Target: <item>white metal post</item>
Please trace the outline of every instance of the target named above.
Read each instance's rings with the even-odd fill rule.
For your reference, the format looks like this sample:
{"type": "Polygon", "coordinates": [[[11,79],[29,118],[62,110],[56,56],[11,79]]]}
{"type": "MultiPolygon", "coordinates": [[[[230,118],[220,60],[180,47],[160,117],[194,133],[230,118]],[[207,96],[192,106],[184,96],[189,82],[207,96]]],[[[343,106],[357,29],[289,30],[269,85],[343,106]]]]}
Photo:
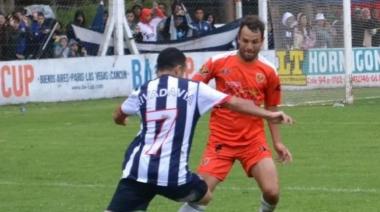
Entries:
{"type": "Polygon", "coordinates": [[[236,19],[239,19],[243,17],[243,9],[241,0],[235,0],[235,9],[236,19]]]}
{"type": "Polygon", "coordinates": [[[132,33],[127,21],[126,17],[123,18],[123,23],[124,35],[126,35],[126,43],[128,48],[132,54],[139,54],[139,49],[138,51],[137,46],[132,33]]]}
{"type": "Polygon", "coordinates": [[[126,40],[127,46],[132,54],[139,54],[139,52],[128,24],[126,20],[125,11],[125,5],[124,0],[109,0],[109,18],[108,18],[105,30],[103,37],[98,53],[99,56],[104,56],[106,55],[111,39],[113,33],[114,37],[114,47],[115,55],[124,55],[124,37],[126,40]]]}
{"type": "Polygon", "coordinates": [[[98,54],[100,56],[105,56],[107,52],[111,38],[114,29],[115,23],[115,16],[113,8],[113,1],[111,0],[109,0],[109,17],[108,17],[105,29],[102,40],[99,47],[98,54]]]}
{"type": "Polygon", "coordinates": [[[352,41],[352,35],[351,14],[351,1],[349,0],[343,0],[343,4],[344,26],[344,54],[345,58],[344,62],[345,72],[345,103],[348,104],[353,104],[352,83],[353,60],[352,41]]]}
{"type": "Polygon", "coordinates": [[[263,49],[266,50],[268,49],[268,15],[268,1],[266,0],[259,0],[258,4],[259,8],[259,15],[260,19],[264,22],[265,26],[264,36],[263,49]]]}
{"type": "Polygon", "coordinates": [[[124,4],[124,0],[117,0],[117,5],[114,9],[116,13],[115,16],[116,20],[115,21],[114,43],[114,47],[115,55],[124,55],[124,47],[123,24],[123,20],[124,8],[125,8],[124,4]]]}

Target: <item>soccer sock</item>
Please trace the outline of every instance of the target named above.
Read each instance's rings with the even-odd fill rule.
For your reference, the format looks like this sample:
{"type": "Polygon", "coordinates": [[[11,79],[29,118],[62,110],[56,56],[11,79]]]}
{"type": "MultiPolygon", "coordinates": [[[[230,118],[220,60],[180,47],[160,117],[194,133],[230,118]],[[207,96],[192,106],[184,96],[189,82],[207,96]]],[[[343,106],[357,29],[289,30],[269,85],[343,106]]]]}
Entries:
{"type": "Polygon", "coordinates": [[[201,212],[205,211],[206,206],[193,203],[184,203],[181,208],[180,208],[178,212],[201,212]]]}
{"type": "Polygon", "coordinates": [[[277,205],[272,205],[265,201],[265,200],[262,196],[261,199],[261,205],[259,211],[260,212],[273,212],[276,206],[277,205]]]}

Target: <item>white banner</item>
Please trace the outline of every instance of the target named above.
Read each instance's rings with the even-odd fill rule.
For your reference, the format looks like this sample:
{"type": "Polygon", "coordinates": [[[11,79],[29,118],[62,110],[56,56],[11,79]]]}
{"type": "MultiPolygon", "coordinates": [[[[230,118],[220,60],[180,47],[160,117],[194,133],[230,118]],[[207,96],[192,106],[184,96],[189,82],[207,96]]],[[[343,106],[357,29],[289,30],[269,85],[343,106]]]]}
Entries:
{"type": "MultiPolygon", "coordinates": [[[[30,102],[50,102],[91,99],[116,97],[121,96],[126,96],[131,92],[133,88],[137,88],[147,81],[155,77],[155,69],[157,54],[148,54],[144,55],[113,56],[103,57],[90,57],[63,59],[31,60],[19,61],[0,62],[0,105],[11,104],[16,104],[30,102]]],[[[216,52],[209,52],[205,53],[192,53],[186,54],[187,58],[187,65],[186,76],[191,77],[209,57],[216,54],[216,52]]]]}
{"type": "Polygon", "coordinates": [[[136,84],[151,78],[153,71],[152,63],[144,61],[155,60],[155,55],[147,56],[97,57],[78,58],[68,59],[58,59],[0,62],[0,105],[30,102],[48,102],[89,99],[114,97],[119,96],[125,96],[131,92],[132,86],[132,73],[137,73],[134,80],[136,84]]]}
{"type": "MultiPolygon", "coordinates": [[[[146,54],[144,55],[112,56],[104,57],[92,57],[61,59],[33,60],[0,62],[0,105],[25,103],[28,102],[50,102],[91,99],[106,98],[125,96],[129,95],[132,89],[139,87],[147,81],[155,78],[155,70],[157,54],[146,54]]],[[[316,73],[310,74],[307,69],[302,66],[300,62],[289,64],[280,57],[286,53],[270,51],[262,51],[263,55],[270,61],[273,61],[276,66],[285,89],[308,89],[319,88],[340,87],[344,85],[344,73],[316,73]],[[291,71],[287,72],[289,66],[291,71]]],[[[366,71],[358,71],[353,73],[353,82],[355,86],[380,87],[380,71],[366,69],[366,71]]],[[[195,53],[186,53],[187,59],[187,64],[186,77],[191,77],[210,57],[224,52],[199,52],[195,53]]],[[[367,62],[370,66],[373,63],[367,62]]],[[[294,56],[293,58],[303,58],[294,56]]]]}

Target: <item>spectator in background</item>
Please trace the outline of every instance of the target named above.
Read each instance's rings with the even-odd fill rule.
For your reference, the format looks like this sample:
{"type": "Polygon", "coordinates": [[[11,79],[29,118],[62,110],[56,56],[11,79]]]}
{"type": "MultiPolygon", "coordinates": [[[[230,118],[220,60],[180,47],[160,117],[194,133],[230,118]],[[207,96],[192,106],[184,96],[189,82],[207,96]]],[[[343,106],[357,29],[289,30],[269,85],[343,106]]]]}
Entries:
{"type": "Polygon", "coordinates": [[[289,12],[285,12],[282,17],[281,24],[282,22],[282,26],[284,33],[284,37],[283,42],[284,42],[281,47],[286,49],[289,50],[293,48],[293,37],[294,29],[297,25],[297,23],[296,19],[293,14],[289,12]]]}
{"type": "Polygon", "coordinates": [[[53,31],[52,39],[54,42],[58,42],[58,40],[59,40],[61,36],[65,35],[66,37],[66,33],[64,28],[62,22],[58,21],[56,22],[57,26],[54,32],[53,31]]]}
{"type": "Polygon", "coordinates": [[[171,16],[167,18],[165,24],[164,28],[161,33],[162,33],[162,37],[166,40],[173,40],[182,39],[186,37],[191,37],[193,34],[193,26],[191,25],[192,21],[190,16],[187,12],[187,10],[185,6],[179,1],[175,1],[171,6],[172,14],[171,16]]]}
{"type": "Polygon", "coordinates": [[[164,34],[163,32],[165,28],[165,24],[167,19],[168,19],[167,10],[167,6],[166,4],[161,2],[162,3],[157,3],[154,0],[154,5],[157,4],[158,9],[162,12],[163,15],[161,21],[158,23],[157,28],[157,41],[163,41],[165,40],[163,34],[164,34]]]}
{"type": "Polygon", "coordinates": [[[68,43],[68,39],[67,36],[63,35],[58,37],[54,44],[54,58],[67,58],[69,54],[70,50],[68,43]]]}
{"type": "Polygon", "coordinates": [[[132,10],[127,10],[126,13],[127,22],[132,32],[136,32],[137,22],[136,24],[136,19],[135,15],[132,10]]]}
{"type": "Polygon", "coordinates": [[[142,41],[143,40],[142,33],[141,35],[139,27],[137,27],[136,19],[135,15],[132,10],[127,10],[126,13],[126,17],[128,25],[131,31],[134,38],[138,41],[142,41]]]}
{"type": "Polygon", "coordinates": [[[75,13],[73,22],[70,22],[67,26],[67,31],[66,29],[68,39],[77,39],[75,35],[74,30],[72,26],[73,25],[85,28],[86,26],[86,19],[84,14],[82,10],[77,10],[75,13]]]}
{"type": "Polygon", "coordinates": [[[211,28],[211,31],[215,30],[216,28],[215,24],[216,20],[215,16],[213,14],[209,13],[205,16],[205,20],[207,21],[211,28]]]}
{"type": "Polygon", "coordinates": [[[359,8],[355,8],[353,13],[352,20],[352,46],[355,47],[362,47],[363,39],[363,32],[360,33],[359,31],[361,31],[361,20],[362,22],[361,13],[361,9],[359,8]]]}
{"type": "Polygon", "coordinates": [[[167,16],[167,5],[165,3],[161,2],[159,4],[158,2],[158,7],[163,14],[165,16],[162,18],[167,18],[168,14],[167,16]]]}
{"type": "Polygon", "coordinates": [[[373,26],[375,29],[373,31],[374,33],[372,37],[372,46],[376,47],[380,47],[380,9],[373,9],[371,15],[372,13],[373,26]]]}
{"type": "Polygon", "coordinates": [[[69,50],[70,48],[68,55],[68,57],[80,57],[87,56],[87,52],[85,48],[80,46],[78,42],[78,41],[74,40],[76,39],[71,39],[69,42],[69,50]]]}
{"type": "Polygon", "coordinates": [[[157,27],[159,23],[162,19],[162,13],[160,14],[156,14],[161,12],[160,11],[160,10],[156,8],[153,9],[143,8],[141,12],[140,19],[139,23],[137,25],[139,32],[140,33],[142,37],[142,41],[153,41],[153,42],[157,41],[157,27]],[[155,17],[152,16],[156,13],[155,17]],[[153,10],[154,11],[156,12],[154,14],[153,10]]]}
{"type": "Polygon", "coordinates": [[[17,8],[13,14],[13,16],[17,16],[20,20],[20,24],[19,27],[20,31],[25,32],[27,32],[28,28],[29,28],[31,23],[30,19],[26,16],[26,12],[24,8],[18,8],[18,10],[17,8]]]}
{"type": "Polygon", "coordinates": [[[375,29],[375,25],[371,15],[369,8],[364,8],[361,10],[362,16],[362,25],[364,33],[363,42],[363,46],[366,47],[371,47],[372,45],[372,36],[377,32],[373,29],[375,29]]]}
{"type": "Polygon", "coordinates": [[[137,24],[140,20],[139,20],[141,15],[142,9],[143,9],[141,5],[137,4],[136,3],[133,7],[132,5],[132,10],[135,15],[136,20],[135,20],[136,22],[136,26],[137,24]]]}
{"type": "Polygon", "coordinates": [[[21,31],[20,30],[19,28],[21,20],[16,16],[13,16],[9,18],[9,27],[6,31],[7,35],[6,34],[7,41],[6,39],[7,46],[4,50],[5,59],[8,60],[25,59],[26,49],[26,33],[21,31]]]}
{"type": "Polygon", "coordinates": [[[194,19],[192,23],[192,24],[194,31],[193,35],[196,36],[201,36],[210,32],[211,32],[211,27],[208,22],[204,20],[204,11],[202,8],[198,7],[195,10],[194,19]]]}
{"type": "Polygon", "coordinates": [[[35,15],[33,21],[31,25],[29,40],[28,51],[28,58],[35,58],[39,54],[44,43],[48,37],[51,30],[50,27],[51,27],[49,23],[45,21],[45,17],[43,13],[41,12],[37,12],[37,19],[35,19],[35,15]]]}
{"type": "Polygon", "coordinates": [[[315,35],[312,31],[311,26],[308,20],[306,15],[302,13],[298,13],[297,18],[297,23],[298,23],[294,30],[293,39],[294,37],[293,47],[294,49],[305,50],[312,48],[315,44],[316,38],[315,40],[315,35]]]}
{"type": "Polygon", "coordinates": [[[314,31],[316,36],[316,40],[315,47],[318,48],[329,48],[333,47],[333,32],[331,26],[327,21],[323,13],[318,13],[315,18],[316,24],[314,27],[314,31]]]}
{"type": "Polygon", "coordinates": [[[0,61],[5,59],[5,51],[4,51],[6,47],[7,43],[7,22],[6,18],[4,14],[0,12],[0,61]]]}
{"type": "Polygon", "coordinates": [[[355,47],[371,46],[372,40],[372,35],[369,33],[372,31],[370,31],[373,27],[373,21],[372,23],[370,12],[368,8],[362,8],[364,9],[359,8],[355,8],[354,12],[354,16],[352,18],[352,38],[353,36],[352,46],[355,47]]]}
{"type": "Polygon", "coordinates": [[[172,40],[182,40],[186,38],[192,37],[192,31],[186,22],[186,17],[184,16],[179,15],[174,18],[174,26],[175,30],[173,30],[173,32],[175,31],[174,37],[171,36],[171,38],[175,38],[172,40]]]}
{"type": "Polygon", "coordinates": [[[91,29],[98,32],[102,33],[104,32],[108,17],[108,11],[106,10],[105,9],[103,0],[102,2],[101,0],[97,8],[96,13],[91,25],[91,29]]]}

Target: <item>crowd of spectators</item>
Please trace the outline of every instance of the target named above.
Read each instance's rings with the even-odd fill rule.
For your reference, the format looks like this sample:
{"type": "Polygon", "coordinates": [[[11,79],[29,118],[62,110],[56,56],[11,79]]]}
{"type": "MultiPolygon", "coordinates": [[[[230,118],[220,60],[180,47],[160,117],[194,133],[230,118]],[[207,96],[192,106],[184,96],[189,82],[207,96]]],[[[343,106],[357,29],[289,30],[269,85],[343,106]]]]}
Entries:
{"type": "MultiPolygon", "coordinates": [[[[0,60],[34,59],[39,58],[56,58],[81,57],[90,54],[96,54],[96,50],[86,47],[75,36],[73,25],[85,28],[88,26],[85,14],[80,10],[76,11],[72,21],[65,26],[60,22],[48,17],[41,11],[28,12],[22,7],[8,16],[0,12],[0,60]]],[[[137,42],[147,41],[156,42],[164,42],[202,36],[216,30],[214,14],[205,14],[204,8],[198,7],[190,13],[180,1],[174,1],[171,6],[154,1],[152,8],[146,8],[138,4],[134,5],[126,11],[127,22],[137,42]]],[[[317,10],[315,14],[308,14],[301,12],[295,15],[290,12],[283,13],[280,19],[280,25],[274,26],[269,32],[269,39],[273,39],[274,33],[280,33],[281,42],[269,41],[275,49],[295,49],[306,50],[312,48],[326,48],[343,47],[343,11],[338,11],[334,14],[326,14],[327,12],[317,10]]],[[[380,9],[356,8],[353,10],[352,25],[352,41],[353,47],[380,47],[380,9]]],[[[104,10],[98,10],[93,23],[89,28],[99,32],[104,32],[108,16],[108,12],[104,10]]]]}
{"type": "Polygon", "coordinates": [[[35,11],[28,14],[24,8],[19,8],[11,14],[7,15],[0,13],[0,60],[36,59],[41,58],[61,58],[85,56],[87,55],[86,49],[84,49],[76,38],[71,24],[84,27],[86,25],[84,12],[78,10],[76,13],[73,21],[65,27],[59,22],[52,18],[47,18],[43,12],[39,11],[35,11]]]}
{"type": "MultiPolygon", "coordinates": [[[[280,44],[274,47],[276,48],[285,49],[295,49],[306,50],[312,48],[340,48],[344,46],[343,11],[339,10],[334,14],[325,14],[326,11],[319,11],[315,14],[305,14],[301,12],[295,16],[290,12],[284,12],[280,20],[281,24],[279,32],[282,35],[278,37],[281,38],[282,42],[274,42],[280,44]]],[[[355,8],[352,20],[352,47],[380,47],[380,11],[376,9],[371,10],[368,8],[355,8]]]]}
{"type": "Polygon", "coordinates": [[[194,13],[190,14],[185,6],[179,1],[175,1],[171,6],[169,12],[168,7],[165,3],[154,3],[152,8],[144,8],[139,5],[135,5],[127,11],[127,15],[128,23],[134,34],[137,41],[148,41],[159,42],[166,41],[181,40],[192,37],[198,37],[209,33],[215,29],[215,18],[212,13],[205,16],[204,9],[200,7],[195,8],[194,13]]]}
{"type": "MultiPolygon", "coordinates": [[[[72,20],[65,26],[54,18],[46,17],[42,11],[37,11],[29,12],[24,8],[20,8],[8,15],[0,13],[0,61],[8,60],[29,59],[79,57],[91,54],[96,54],[96,49],[91,49],[76,38],[73,25],[84,28],[86,28],[103,33],[108,17],[108,13],[105,9],[99,10],[100,6],[89,28],[87,23],[86,16],[83,11],[77,10],[72,20]]],[[[152,8],[145,8],[137,3],[126,11],[127,22],[134,36],[138,42],[145,41],[151,41],[155,42],[176,40],[180,40],[191,37],[205,35],[215,29],[215,18],[213,14],[208,14],[205,16],[203,8],[196,8],[191,15],[184,5],[179,1],[175,1],[170,8],[164,3],[159,3],[155,1],[152,8]]],[[[103,6],[102,0],[100,5],[103,6]]]]}

